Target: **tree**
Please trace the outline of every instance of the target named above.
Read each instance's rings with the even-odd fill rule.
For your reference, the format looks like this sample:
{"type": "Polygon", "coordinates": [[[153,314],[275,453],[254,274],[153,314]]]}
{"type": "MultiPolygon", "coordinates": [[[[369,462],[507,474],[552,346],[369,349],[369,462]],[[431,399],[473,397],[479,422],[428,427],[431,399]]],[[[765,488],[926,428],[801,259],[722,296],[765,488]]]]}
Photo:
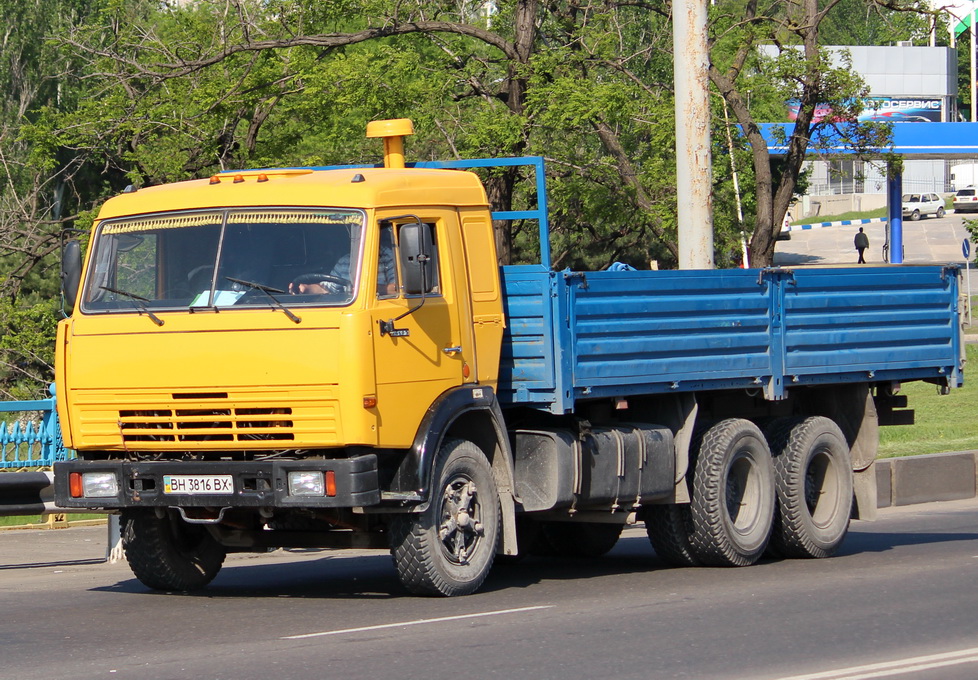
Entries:
{"type": "MultiPolygon", "coordinates": [[[[555,265],[592,261],[606,263],[645,241],[652,242],[637,259],[675,259],[674,226],[666,208],[674,200],[668,187],[673,172],[654,162],[655,174],[646,173],[634,157],[633,149],[659,151],[658,142],[670,142],[669,90],[656,91],[666,51],[652,51],[646,39],[663,40],[663,20],[633,7],[620,10],[521,0],[500,4],[498,13],[479,24],[465,22],[475,18],[453,3],[354,3],[312,10],[295,2],[255,3],[243,0],[220,4],[234,10],[220,13],[216,4],[202,0],[186,8],[177,8],[148,27],[130,16],[134,8],[119,4],[113,29],[100,22],[81,28],[65,45],[90,59],[89,69],[106,75],[127,124],[116,124],[106,135],[136,135],[146,147],[146,109],[161,131],[175,116],[152,105],[163,89],[180,91],[181,127],[204,118],[188,114],[187,105],[207,97],[228,103],[258,91],[258,84],[230,75],[260,61],[287,64],[292,89],[279,95],[266,111],[275,119],[328,89],[346,66],[355,63],[363,69],[335,90],[346,106],[339,117],[342,125],[400,113],[417,119],[421,147],[465,156],[546,154],[558,179],[574,168],[590,190],[578,189],[554,210],[555,265]],[[163,24],[178,19],[189,26],[208,25],[208,31],[223,38],[213,49],[191,46],[211,44],[203,40],[175,40],[163,24]],[[398,79],[377,69],[379,61],[409,61],[409,53],[421,57],[414,72],[398,79]],[[233,83],[223,91],[207,93],[204,81],[233,83]],[[401,92],[425,90],[427,95],[400,103],[401,92]],[[627,202],[601,215],[611,196],[627,202]],[[586,241],[593,253],[581,248],[580,233],[590,233],[586,241]],[[626,11],[639,20],[637,27],[628,26],[626,11]],[[377,102],[378,90],[393,96],[377,102]],[[220,78],[205,75],[218,69],[220,78]]],[[[491,173],[485,178],[491,202],[503,208],[534,197],[520,195],[518,168],[491,173]]],[[[520,261],[532,250],[524,225],[505,225],[498,242],[502,261],[520,261]]],[[[257,124],[256,146],[236,142],[227,146],[269,159],[268,117],[257,124]]],[[[171,162],[194,145],[184,142],[160,155],[171,162]]],[[[92,128],[79,121],[70,128],[91,136],[92,128]]],[[[229,139],[241,135],[230,116],[229,139]]]]}
{"type": "Polygon", "coordinates": [[[0,0],[6,27],[0,46],[0,86],[7,95],[0,106],[0,392],[8,398],[30,398],[46,396],[52,372],[52,345],[58,305],[57,251],[61,229],[78,221],[94,196],[98,195],[101,182],[85,155],[60,145],[49,137],[34,135],[37,121],[72,110],[84,97],[85,87],[72,54],[61,51],[48,39],[100,11],[101,0],[38,0],[28,3],[11,0],[0,0]]]}
{"type": "Polygon", "coordinates": [[[828,146],[843,142],[859,153],[886,157],[890,129],[885,125],[856,122],[867,90],[859,77],[853,73],[846,54],[827,55],[823,33],[845,44],[859,44],[863,40],[899,35],[898,30],[919,30],[935,13],[918,0],[822,0],[789,0],[764,9],[754,0],[736,0],[717,4],[713,13],[710,78],[738,122],[751,149],[756,185],[757,212],[750,247],[751,266],[766,266],[772,263],[777,234],[792,200],[807,153],[818,150],[811,140],[821,138],[828,146]],[[771,160],[757,122],[778,120],[769,103],[797,100],[798,109],[777,178],[773,173],[771,160]],[[774,45],[777,54],[767,59],[758,59],[758,45],[774,45]],[[767,92],[760,105],[749,102],[751,92],[767,92]],[[832,110],[831,117],[816,116],[816,107],[832,110]],[[861,12],[873,20],[861,19],[861,12]]]}

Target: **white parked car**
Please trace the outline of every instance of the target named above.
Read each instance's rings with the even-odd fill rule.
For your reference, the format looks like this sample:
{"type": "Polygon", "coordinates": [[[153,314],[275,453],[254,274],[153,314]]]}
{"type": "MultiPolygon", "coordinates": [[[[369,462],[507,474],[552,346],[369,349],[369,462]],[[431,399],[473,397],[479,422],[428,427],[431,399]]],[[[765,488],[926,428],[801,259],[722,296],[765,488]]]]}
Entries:
{"type": "Polygon", "coordinates": [[[974,186],[958,190],[953,200],[953,206],[956,213],[961,212],[974,211],[978,211],[978,192],[974,186]]]}
{"type": "Polygon", "coordinates": [[[933,193],[912,193],[902,195],[902,213],[904,217],[908,217],[913,221],[919,220],[923,216],[930,215],[934,215],[939,218],[943,217],[945,213],[944,203],[944,199],[937,194],[933,193]]]}

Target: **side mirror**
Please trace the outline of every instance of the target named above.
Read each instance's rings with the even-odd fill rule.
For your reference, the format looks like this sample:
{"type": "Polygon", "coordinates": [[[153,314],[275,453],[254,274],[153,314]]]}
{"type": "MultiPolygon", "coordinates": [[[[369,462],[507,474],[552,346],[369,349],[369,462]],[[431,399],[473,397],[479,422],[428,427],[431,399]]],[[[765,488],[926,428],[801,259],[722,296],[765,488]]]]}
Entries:
{"type": "Polygon", "coordinates": [[[61,288],[66,306],[69,310],[74,308],[79,290],[82,266],[81,247],[78,239],[73,239],[66,242],[62,249],[61,272],[61,288]]]}
{"type": "Polygon", "coordinates": [[[433,248],[432,235],[430,225],[418,222],[401,225],[399,232],[399,257],[404,280],[404,289],[406,294],[424,294],[430,292],[434,283],[434,262],[431,256],[433,248]]]}

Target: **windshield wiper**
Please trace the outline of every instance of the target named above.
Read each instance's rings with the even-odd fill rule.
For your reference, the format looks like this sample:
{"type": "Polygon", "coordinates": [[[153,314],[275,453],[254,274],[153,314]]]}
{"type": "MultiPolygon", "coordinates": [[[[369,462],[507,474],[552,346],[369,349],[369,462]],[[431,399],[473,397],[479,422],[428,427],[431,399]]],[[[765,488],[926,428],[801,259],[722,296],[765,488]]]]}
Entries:
{"type": "Polygon", "coordinates": [[[290,320],[297,324],[301,323],[301,318],[296,315],[273,296],[273,293],[281,294],[285,294],[285,291],[276,288],[253,282],[230,277],[225,277],[228,281],[249,287],[262,292],[270,299],[275,307],[283,311],[290,320]]]}
{"type": "Polygon", "coordinates": [[[147,298],[122,290],[102,285],[100,288],[108,292],[123,296],[132,300],[136,308],[140,315],[145,312],[148,317],[158,326],[164,325],[164,321],[158,317],[144,304],[151,301],[147,298]]]}

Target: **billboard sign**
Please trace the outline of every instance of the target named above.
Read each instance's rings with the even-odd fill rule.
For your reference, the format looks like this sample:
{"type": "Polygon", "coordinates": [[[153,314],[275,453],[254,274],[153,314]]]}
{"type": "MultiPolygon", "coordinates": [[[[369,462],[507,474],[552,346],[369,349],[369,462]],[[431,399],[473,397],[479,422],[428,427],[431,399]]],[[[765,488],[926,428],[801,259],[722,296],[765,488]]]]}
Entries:
{"type": "MultiPolygon", "coordinates": [[[[863,112],[858,116],[858,121],[893,122],[942,122],[943,99],[939,98],[877,97],[863,99],[863,112]]],[[[817,105],[813,122],[829,121],[834,118],[831,107],[824,105],[817,105]]],[[[788,102],[788,121],[796,120],[800,104],[796,99],[788,102]]]]}

